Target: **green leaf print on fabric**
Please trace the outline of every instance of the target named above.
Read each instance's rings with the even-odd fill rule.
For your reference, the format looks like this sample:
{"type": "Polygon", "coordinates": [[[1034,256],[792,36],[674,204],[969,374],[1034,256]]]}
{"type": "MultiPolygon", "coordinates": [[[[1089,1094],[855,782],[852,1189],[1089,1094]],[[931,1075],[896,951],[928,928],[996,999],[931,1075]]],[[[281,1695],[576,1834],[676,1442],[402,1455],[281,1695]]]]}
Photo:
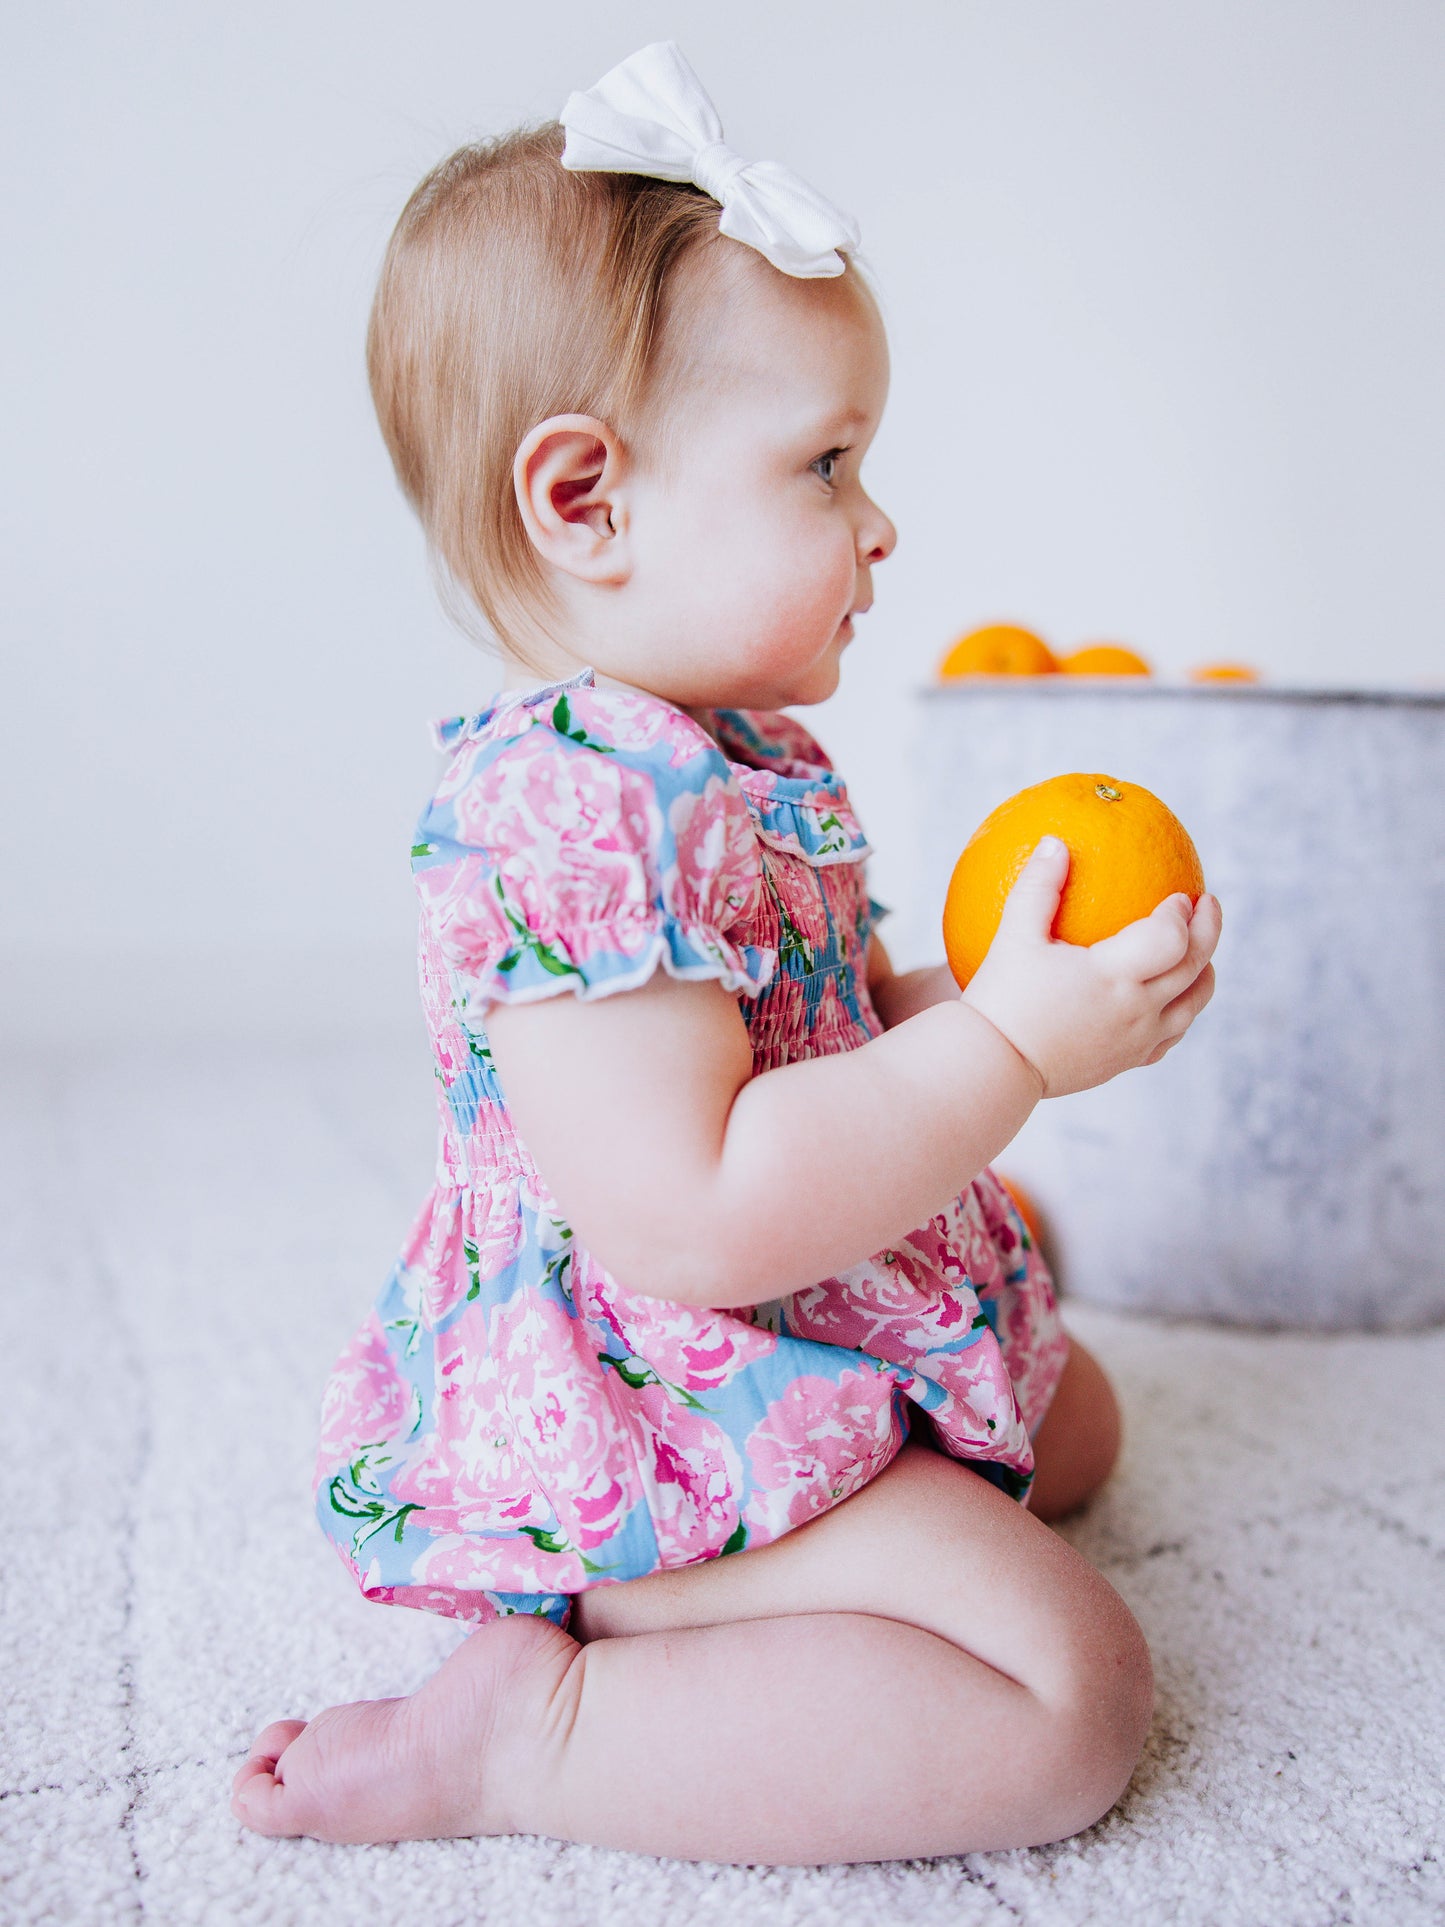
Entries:
{"type": "Polygon", "coordinates": [[[615,1566],[604,1565],[591,1560],[577,1549],[561,1530],[527,1526],[522,1526],[517,1529],[532,1541],[538,1550],[554,1555],[570,1554],[576,1557],[586,1572],[593,1575],[615,1570],[615,1566]]]}
{"type": "Polygon", "coordinates": [[[563,976],[573,974],[581,975],[574,965],[558,956],[556,952],[548,946],[534,940],[531,946],[538,961],[550,974],[563,976]]]}
{"type": "Polygon", "coordinates": [[[470,1054],[491,1071],[495,1068],[491,1051],[484,1035],[479,1036],[470,1026],[468,1013],[464,1004],[457,996],[453,995],[450,1000],[450,1009],[470,1054]]]}
{"type": "Polygon", "coordinates": [[[532,1541],[539,1551],[559,1556],[573,1549],[564,1534],[559,1531],[531,1526],[521,1526],[520,1531],[532,1541]]]}
{"type": "Polygon", "coordinates": [[[724,1556],[746,1549],[748,1535],[746,1523],[740,1519],[737,1527],[721,1549],[720,1556],[724,1556]]]}
{"type": "Polygon", "coordinates": [[[405,1336],[400,1355],[407,1358],[414,1356],[420,1343],[422,1328],[419,1320],[413,1317],[404,1316],[388,1321],[386,1329],[405,1336]]]}
{"type": "Polygon", "coordinates": [[[575,965],[563,957],[551,946],[544,943],[507,901],[500,876],[493,878],[493,888],[503,913],[514,934],[516,947],[497,962],[497,970],[507,973],[516,968],[524,956],[531,954],[547,973],[558,976],[582,975],[575,965]]]}
{"type": "Polygon", "coordinates": [[[463,1253],[471,1281],[465,1300],[469,1303],[479,1297],[481,1289],[480,1264],[480,1253],[478,1245],[472,1240],[464,1238],[462,1245],[463,1253]]]}
{"type": "Polygon", "coordinates": [[[562,1240],[562,1245],[549,1262],[543,1275],[543,1284],[556,1286],[569,1305],[575,1302],[571,1282],[571,1274],[575,1254],[571,1244],[573,1233],[571,1227],[553,1218],[551,1224],[562,1240]]]}
{"type": "Polygon", "coordinates": [[[615,747],[589,735],[585,728],[578,725],[573,718],[568,698],[564,692],[557,699],[552,712],[552,724],[557,733],[581,746],[605,754],[615,754],[615,747]]]}
{"type": "Polygon", "coordinates": [[[434,843],[426,841],[416,843],[411,846],[411,856],[413,860],[434,854],[437,847],[434,843]]]}
{"type": "Polygon", "coordinates": [[[830,811],[818,818],[818,828],[824,837],[815,854],[820,855],[834,854],[849,849],[849,836],[841,820],[835,813],[830,811]]]}
{"type": "Polygon", "coordinates": [[[397,1544],[402,1543],[406,1522],[410,1514],[425,1509],[413,1501],[390,1507],[380,1495],[380,1487],[372,1470],[373,1460],[378,1465],[390,1464],[396,1456],[381,1446],[364,1447],[348,1467],[346,1475],[337,1474],[329,1483],[328,1494],[332,1509],[342,1516],[359,1522],[351,1536],[352,1553],[357,1556],[366,1541],[392,1526],[397,1544]]]}
{"type": "Polygon", "coordinates": [[[654,1384],[662,1387],[694,1410],[703,1411],[709,1409],[687,1389],[664,1379],[645,1361],[634,1356],[616,1356],[603,1352],[597,1354],[599,1363],[612,1368],[626,1385],[635,1390],[654,1384]]]}
{"type": "Polygon", "coordinates": [[[780,970],[786,970],[789,964],[795,961],[805,975],[813,968],[813,951],[798,925],[789,913],[785,905],[778,898],[777,903],[780,920],[781,935],[778,953],[780,970]]]}
{"type": "Polygon", "coordinates": [[[390,1526],[394,1526],[394,1540],[399,1546],[403,1541],[406,1522],[410,1514],[424,1510],[418,1502],[408,1502],[388,1512],[385,1508],[378,1508],[380,1514],[370,1526],[358,1529],[353,1535],[352,1542],[353,1552],[358,1554],[365,1543],[385,1530],[390,1526]]]}

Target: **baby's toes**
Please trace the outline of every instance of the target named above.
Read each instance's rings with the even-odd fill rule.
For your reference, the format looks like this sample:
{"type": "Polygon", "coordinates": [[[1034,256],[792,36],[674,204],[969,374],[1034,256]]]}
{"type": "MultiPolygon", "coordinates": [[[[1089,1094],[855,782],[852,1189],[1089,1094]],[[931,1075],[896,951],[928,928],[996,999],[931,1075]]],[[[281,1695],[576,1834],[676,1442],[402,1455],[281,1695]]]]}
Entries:
{"type": "Polygon", "coordinates": [[[255,1831],[272,1836],[289,1836],[305,1832],[305,1821],[296,1810],[296,1797],[276,1771],[282,1755],[305,1729],[305,1721],[278,1721],[267,1727],[254,1741],[250,1754],[232,1781],[231,1808],[236,1818],[255,1831]]]}

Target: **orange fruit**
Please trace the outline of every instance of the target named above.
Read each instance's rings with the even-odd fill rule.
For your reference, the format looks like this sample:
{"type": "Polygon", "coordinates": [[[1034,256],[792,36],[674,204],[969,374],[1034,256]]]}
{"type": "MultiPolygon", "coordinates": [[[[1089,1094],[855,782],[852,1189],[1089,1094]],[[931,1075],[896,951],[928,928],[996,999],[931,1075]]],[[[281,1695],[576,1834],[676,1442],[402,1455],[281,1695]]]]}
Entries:
{"type": "Polygon", "coordinates": [[[1153,673],[1150,664],[1134,651],[1122,646],[1109,644],[1094,644],[1082,648],[1059,659],[1060,672],[1083,676],[1149,676],[1153,673]]]}
{"type": "Polygon", "coordinates": [[[1009,798],[985,819],[959,856],[948,888],[943,917],[943,935],[950,969],[964,988],[981,963],[996,932],[1008,892],[1040,838],[1051,833],[1070,848],[1070,868],[1052,933],[1056,939],[1085,946],[1098,942],[1153,911],[1164,898],[1182,890],[1195,902],[1205,889],[1200,859],[1186,830],[1165,804],[1148,790],[1099,773],[1071,773],[1050,778],[1009,798]]]}
{"type": "Polygon", "coordinates": [[[1199,666],[1189,671],[1189,679],[1194,682],[1231,682],[1254,683],[1261,681],[1260,673],[1250,665],[1232,662],[1218,662],[1199,666]]]}
{"type": "Polygon", "coordinates": [[[1035,1248],[1041,1247],[1040,1227],[1043,1219],[1031,1194],[1017,1181],[996,1170],[995,1175],[1013,1203],[1023,1221],[1035,1248]]]}
{"type": "Polygon", "coordinates": [[[1053,653],[1041,638],[1029,630],[1011,624],[995,624],[979,628],[960,637],[950,648],[940,663],[938,673],[943,680],[978,674],[995,675],[1034,675],[1054,672],[1058,665],[1053,653]]]}

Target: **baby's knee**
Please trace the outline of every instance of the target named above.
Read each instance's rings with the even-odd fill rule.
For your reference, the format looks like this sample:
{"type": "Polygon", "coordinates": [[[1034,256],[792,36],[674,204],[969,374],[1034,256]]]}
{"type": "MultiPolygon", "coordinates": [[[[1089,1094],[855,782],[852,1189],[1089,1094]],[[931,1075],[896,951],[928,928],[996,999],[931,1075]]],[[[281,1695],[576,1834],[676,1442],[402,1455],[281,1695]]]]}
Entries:
{"type": "Polygon", "coordinates": [[[1055,1809],[1053,1838],[1065,1838],[1094,1823],[1112,1808],[1124,1791],[1141,1754],[1151,1722],[1154,1698],[1152,1662],[1142,1631],[1122,1599],[1101,1581],[1099,1597],[1091,1602],[1051,1700],[1056,1713],[1058,1737],[1052,1788],[1055,1809]]]}

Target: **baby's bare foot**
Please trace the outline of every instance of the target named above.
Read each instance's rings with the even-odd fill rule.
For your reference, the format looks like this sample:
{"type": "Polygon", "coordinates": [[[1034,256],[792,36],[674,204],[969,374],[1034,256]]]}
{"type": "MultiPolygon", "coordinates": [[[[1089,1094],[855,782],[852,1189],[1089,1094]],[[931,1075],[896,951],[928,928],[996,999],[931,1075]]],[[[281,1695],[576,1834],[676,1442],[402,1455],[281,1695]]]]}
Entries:
{"type": "Polygon", "coordinates": [[[310,1722],[281,1721],[263,1730],[233,1782],[231,1810],[246,1826],[267,1835],[307,1835],[335,1842],[372,1842],[518,1831],[517,1800],[549,1708],[580,1648],[550,1621],[518,1616],[483,1627],[454,1652],[427,1685],[411,1697],[330,1707],[310,1722]]]}

